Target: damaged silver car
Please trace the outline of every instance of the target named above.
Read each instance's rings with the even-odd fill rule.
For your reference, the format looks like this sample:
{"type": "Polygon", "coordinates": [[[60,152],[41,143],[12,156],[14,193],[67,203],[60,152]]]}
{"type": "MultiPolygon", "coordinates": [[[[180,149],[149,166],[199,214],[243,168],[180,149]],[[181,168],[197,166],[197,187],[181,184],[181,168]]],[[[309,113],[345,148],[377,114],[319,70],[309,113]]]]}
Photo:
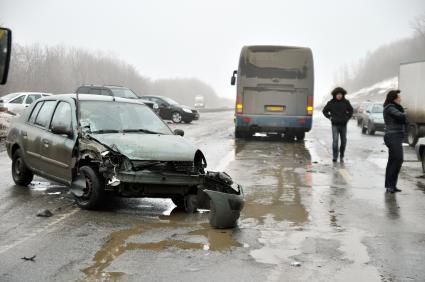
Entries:
{"type": "Polygon", "coordinates": [[[69,186],[79,206],[84,209],[95,209],[102,205],[106,194],[110,193],[121,197],[146,197],[171,198],[176,205],[188,212],[194,212],[198,209],[210,209],[210,224],[217,228],[229,228],[235,226],[244,204],[242,187],[232,181],[231,177],[223,172],[212,172],[206,171],[207,162],[202,152],[182,137],[185,133],[181,130],[172,131],[149,107],[138,101],[104,96],[66,94],[42,98],[26,110],[23,115],[13,122],[9,131],[6,144],[8,154],[12,161],[12,175],[16,184],[26,186],[31,182],[35,174],[69,186]]]}

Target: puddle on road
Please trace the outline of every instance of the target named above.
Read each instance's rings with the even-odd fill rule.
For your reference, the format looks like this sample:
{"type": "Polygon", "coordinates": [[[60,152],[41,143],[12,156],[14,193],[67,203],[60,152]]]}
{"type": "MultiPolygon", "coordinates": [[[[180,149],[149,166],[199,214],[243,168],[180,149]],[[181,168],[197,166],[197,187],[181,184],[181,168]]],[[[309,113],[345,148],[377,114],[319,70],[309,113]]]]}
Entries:
{"type": "Polygon", "coordinates": [[[137,226],[127,229],[113,232],[108,240],[101,249],[95,254],[93,265],[81,271],[86,275],[85,281],[90,281],[98,279],[117,281],[124,279],[127,275],[125,272],[110,272],[104,271],[120,256],[129,251],[159,251],[176,248],[182,250],[224,251],[233,247],[241,247],[242,245],[233,238],[234,230],[225,230],[213,229],[207,224],[180,223],[180,215],[173,215],[159,222],[137,226]]]}

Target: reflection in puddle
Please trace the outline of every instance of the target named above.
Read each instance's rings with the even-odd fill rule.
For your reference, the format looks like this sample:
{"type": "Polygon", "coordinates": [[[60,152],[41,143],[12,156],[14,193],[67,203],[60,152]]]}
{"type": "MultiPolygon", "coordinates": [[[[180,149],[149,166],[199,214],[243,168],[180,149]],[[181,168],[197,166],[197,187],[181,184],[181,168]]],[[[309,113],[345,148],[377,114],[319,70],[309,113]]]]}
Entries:
{"type": "Polygon", "coordinates": [[[236,159],[240,167],[245,162],[257,164],[258,169],[255,175],[244,175],[244,171],[240,170],[241,178],[250,184],[245,186],[246,200],[244,209],[242,212],[242,218],[253,218],[263,223],[272,214],[274,221],[289,221],[298,224],[302,224],[308,220],[308,212],[303,204],[300,189],[311,187],[312,183],[311,162],[311,157],[309,151],[303,143],[264,142],[252,140],[253,141],[241,141],[235,143],[236,159]]]}
{"type": "Polygon", "coordinates": [[[104,270],[116,259],[127,251],[141,250],[160,251],[173,248],[185,250],[223,251],[232,247],[241,247],[240,243],[233,239],[234,230],[225,230],[211,229],[207,223],[199,224],[182,223],[178,220],[180,215],[168,217],[165,221],[148,224],[114,232],[110,236],[109,240],[105,244],[95,255],[93,265],[87,268],[82,270],[86,275],[86,280],[90,280],[102,279],[114,281],[122,279],[127,275],[122,272],[108,272],[104,270]]]}

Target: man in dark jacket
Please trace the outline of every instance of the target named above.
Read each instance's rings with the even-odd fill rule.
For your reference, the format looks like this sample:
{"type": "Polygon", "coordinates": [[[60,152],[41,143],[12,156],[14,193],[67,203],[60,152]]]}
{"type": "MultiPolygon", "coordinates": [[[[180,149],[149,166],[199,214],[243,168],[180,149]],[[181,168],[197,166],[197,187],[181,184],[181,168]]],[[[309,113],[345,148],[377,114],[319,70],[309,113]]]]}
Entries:
{"type": "Polygon", "coordinates": [[[346,90],[340,87],[336,87],[331,93],[333,97],[327,104],[323,109],[323,113],[325,117],[331,120],[332,125],[333,147],[333,162],[336,162],[339,154],[341,163],[345,162],[344,161],[344,155],[346,146],[347,124],[351,118],[353,114],[353,108],[350,103],[345,97],[346,93],[347,94],[346,90]],[[339,135],[341,140],[341,145],[338,151],[339,135]]]}

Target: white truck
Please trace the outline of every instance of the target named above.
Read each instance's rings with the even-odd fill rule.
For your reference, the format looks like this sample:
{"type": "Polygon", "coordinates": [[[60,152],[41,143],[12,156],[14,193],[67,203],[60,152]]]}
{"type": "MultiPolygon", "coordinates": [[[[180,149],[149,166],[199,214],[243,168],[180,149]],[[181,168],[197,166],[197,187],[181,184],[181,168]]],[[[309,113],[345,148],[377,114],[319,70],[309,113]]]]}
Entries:
{"type": "Polygon", "coordinates": [[[401,90],[402,104],[405,108],[409,123],[407,127],[407,140],[410,146],[415,146],[418,141],[418,138],[425,137],[425,61],[421,61],[419,62],[406,63],[400,65],[399,76],[399,89],[401,90]]]}

